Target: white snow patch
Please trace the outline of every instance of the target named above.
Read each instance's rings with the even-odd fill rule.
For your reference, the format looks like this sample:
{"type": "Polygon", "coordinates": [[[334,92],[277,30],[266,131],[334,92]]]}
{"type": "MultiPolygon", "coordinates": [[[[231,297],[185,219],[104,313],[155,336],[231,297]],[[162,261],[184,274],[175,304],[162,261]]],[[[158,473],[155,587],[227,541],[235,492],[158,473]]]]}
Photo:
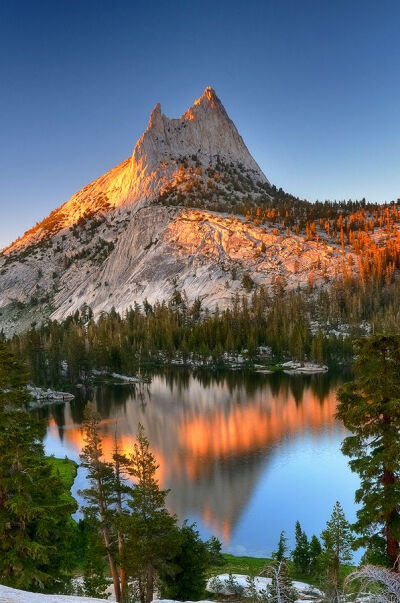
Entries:
{"type": "Polygon", "coordinates": [[[106,599],[102,599],[74,596],[66,595],[62,595],[35,593],[20,590],[1,585],[0,586],[0,603],[58,603],[56,602],[65,603],[94,603],[107,600],[106,599]]]}
{"type": "MultiPolygon", "coordinates": [[[[248,581],[248,576],[240,574],[220,574],[207,580],[207,591],[213,593],[227,595],[233,594],[229,584],[232,578],[234,582],[239,588],[243,589],[243,593],[246,595],[249,586],[248,581]]],[[[297,581],[292,581],[293,586],[302,597],[307,596],[313,598],[322,596],[322,592],[309,584],[297,581]]],[[[268,577],[256,576],[254,582],[256,589],[259,594],[266,591],[271,584],[272,580],[268,577]]]]}

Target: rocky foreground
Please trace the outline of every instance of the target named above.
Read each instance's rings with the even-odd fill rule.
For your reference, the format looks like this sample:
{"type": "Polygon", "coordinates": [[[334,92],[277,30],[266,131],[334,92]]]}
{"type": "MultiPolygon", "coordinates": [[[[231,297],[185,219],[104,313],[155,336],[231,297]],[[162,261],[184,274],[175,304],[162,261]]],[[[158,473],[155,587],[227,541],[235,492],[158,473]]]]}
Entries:
{"type": "MultiPolygon", "coordinates": [[[[19,590],[0,585],[0,603],[93,603],[106,601],[106,599],[101,599],[86,597],[63,595],[47,595],[19,590]]],[[[173,600],[156,600],[152,603],[175,603],[173,600]]],[[[214,602],[205,600],[197,603],[212,603],[214,602]]],[[[192,602],[184,602],[188,603],[192,602]]]]}
{"type": "Polygon", "coordinates": [[[83,603],[90,602],[94,603],[104,601],[104,599],[99,599],[65,595],[46,595],[39,593],[34,593],[11,588],[1,585],[0,586],[0,603],[54,603],[58,602],[69,603],[83,603]]]}
{"type": "MultiPolygon", "coordinates": [[[[0,603],[6,602],[25,603],[39,603],[43,601],[45,603],[55,603],[59,602],[72,603],[79,603],[105,601],[107,599],[100,599],[76,596],[62,595],[46,595],[18,590],[0,585],[0,603]]],[[[239,591],[242,596],[246,596],[248,587],[247,576],[240,574],[222,574],[208,580],[207,585],[208,592],[218,595],[227,595],[225,596],[239,595],[239,591]],[[234,585],[234,593],[232,590],[232,583],[234,585]]],[[[299,601],[314,603],[322,598],[323,593],[314,587],[302,582],[294,581],[293,585],[298,593],[299,601]]],[[[256,591],[260,594],[264,593],[271,583],[271,579],[264,577],[255,577],[254,584],[256,591]]],[[[170,600],[155,599],[152,603],[181,603],[170,600]]],[[[197,603],[213,603],[213,600],[204,600],[197,603]]],[[[187,601],[183,603],[192,603],[187,601]]]]}

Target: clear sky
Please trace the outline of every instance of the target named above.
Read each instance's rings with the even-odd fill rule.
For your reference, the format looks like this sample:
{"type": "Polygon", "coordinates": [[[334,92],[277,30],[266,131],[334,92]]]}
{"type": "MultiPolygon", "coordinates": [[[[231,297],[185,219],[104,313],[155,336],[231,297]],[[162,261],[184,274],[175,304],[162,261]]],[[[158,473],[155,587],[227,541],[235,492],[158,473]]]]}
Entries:
{"type": "Polygon", "coordinates": [[[378,202],[400,197],[400,2],[396,0],[203,0],[199,1],[47,0],[0,0],[0,247],[8,243],[71,196],[77,190],[127,157],[144,129],[153,106],[159,101],[165,114],[171,117],[180,115],[208,85],[214,87],[249,148],[271,182],[300,197],[319,199],[362,198],[378,202]]]}

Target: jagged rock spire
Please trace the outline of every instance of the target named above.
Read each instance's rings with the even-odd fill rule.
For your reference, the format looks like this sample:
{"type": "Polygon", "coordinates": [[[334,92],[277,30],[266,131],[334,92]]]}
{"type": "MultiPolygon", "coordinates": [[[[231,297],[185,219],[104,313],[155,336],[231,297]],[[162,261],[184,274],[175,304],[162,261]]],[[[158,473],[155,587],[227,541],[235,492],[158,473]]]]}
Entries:
{"type": "MultiPolygon", "coordinates": [[[[111,209],[129,204],[147,204],[157,197],[176,169],[176,163],[180,158],[196,156],[201,165],[207,167],[215,163],[217,157],[228,164],[232,163],[251,172],[255,181],[268,182],[260,168],[253,158],[214,90],[207,86],[203,93],[180,118],[169,118],[162,113],[161,106],[158,102],[151,112],[146,130],[137,142],[130,158],[120,164],[73,195],[70,200],[52,213],[51,223],[53,233],[72,226],[83,216],[104,210],[105,205],[111,209]]],[[[11,252],[37,242],[49,234],[47,218],[6,249],[11,252]]]]}
{"type": "MultiPolygon", "coordinates": [[[[162,113],[160,103],[155,106],[150,116],[148,126],[144,134],[137,143],[132,156],[133,162],[146,171],[153,169],[161,162],[165,162],[172,158],[196,155],[203,164],[209,165],[218,156],[228,163],[241,164],[244,168],[252,171],[257,179],[263,182],[268,182],[260,168],[251,155],[224,107],[213,88],[207,86],[203,93],[180,118],[169,118],[162,113]]],[[[137,173],[134,164],[133,172],[137,173]]]]}

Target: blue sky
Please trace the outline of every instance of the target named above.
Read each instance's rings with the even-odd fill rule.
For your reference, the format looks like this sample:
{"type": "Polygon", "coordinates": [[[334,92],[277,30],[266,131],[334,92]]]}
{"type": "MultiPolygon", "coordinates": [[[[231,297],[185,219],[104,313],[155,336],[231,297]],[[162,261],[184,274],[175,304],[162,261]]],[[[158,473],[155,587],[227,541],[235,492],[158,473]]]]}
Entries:
{"type": "Polygon", "coordinates": [[[272,182],[297,196],[313,199],[362,198],[378,202],[400,197],[400,9],[398,0],[258,0],[141,2],[117,0],[0,0],[0,217],[0,247],[9,242],[71,196],[77,190],[128,156],[146,125],[150,111],[158,100],[167,116],[179,116],[208,85],[213,86],[262,169],[272,182]]]}

